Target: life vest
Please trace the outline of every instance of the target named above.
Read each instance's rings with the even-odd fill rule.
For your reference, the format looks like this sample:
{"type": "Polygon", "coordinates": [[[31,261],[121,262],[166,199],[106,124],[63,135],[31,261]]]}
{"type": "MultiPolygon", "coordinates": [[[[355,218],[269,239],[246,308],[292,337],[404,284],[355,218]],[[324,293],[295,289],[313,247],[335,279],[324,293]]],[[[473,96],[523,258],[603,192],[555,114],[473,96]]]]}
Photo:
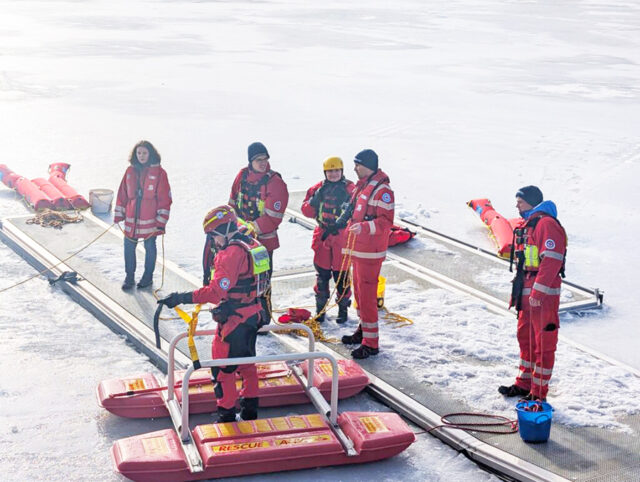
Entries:
{"type": "MultiPolygon", "coordinates": [[[[568,243],[566,232],[558,219],[548,214],[544,213],[542,215],[531,218],[525,222],[522,226],[515,228],[513,234],[512,248],[510,258],[510,271],[514,261],[517,260],[517,271],[536,272],[538,271],[541,261],[539,254],[539,250],[537,245],[530,243],[531,237],[539,221],[545,216],[552,217],[564,231],[565,239],[568,243]]],[[[560,271],[560,275],[563,279],[565,275],[566,248],[565,250],[560,271]]]]}
{"type": "MultiPolygon", "coordinates": [[[[270,288],[270,261],[269,254],[266,248],[256,240],[244,234],[237,234],[229,241],[229,245],[235,245],[240,247],[246,252],[249,262],[249,270],[239,275],[236,285],[232,287],[227,291],[228,295],[228,301],[235,305],[241,305],[252,304],[270,288]]],[[[213,279],[214,273],[213,257],[205,257],[205,262],[210,262],[209,271],[210,275],[209,280],[213,279]]],[[[210,248],[210,252],[213,252],[213,248],[210,248]]]]}
{"type": "Polygon", "coordinates": [[[399,226],[393,225],[389,233],[389,247],[398,245],[403,244],[407,242],[414,237],[415,237],[416,233],[411,231],[407,228],[403,228],[399,226]]]}
{"type": "Polygon", "coordinates": [[[256,183],[252,183],[248,182],[249,169],[247,168],[243,171],[240,188],[237,194],[236,201],[236,205],[239,211],[238,216],[244,220],[249,221],[253,221],[262,215],[264,211],[266,194],[266,185],[273,176],[281,177],[279,173],[270,170],[256,183]]]}
{"type": "Polygon", "coordinates": [[[341,215],[345,209],[344,204],[349,200],[350,196],[347,190],[347,183],[344,177],[340,181],[334,182],[324,181],[320,188],[321,192],[321,201],[317,211],[316,220],[321,227],[324,227],[335,222],[341,215]]]}

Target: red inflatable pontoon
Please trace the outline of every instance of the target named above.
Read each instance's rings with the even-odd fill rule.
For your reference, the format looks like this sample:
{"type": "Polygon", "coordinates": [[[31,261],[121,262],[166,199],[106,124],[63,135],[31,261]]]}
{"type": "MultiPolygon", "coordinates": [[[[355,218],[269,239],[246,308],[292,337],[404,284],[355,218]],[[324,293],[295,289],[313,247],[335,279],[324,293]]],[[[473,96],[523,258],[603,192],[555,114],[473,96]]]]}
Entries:
{"type": "Polygon", "coordinates": [[[480,217],[480,218],[490,231],[491,236],[498,248],[498,255],[504,258],[509,258],[512,244],[514,227],[520,222],[519,218],[508,220],[499,214],[493,207],[489,199],[476,199],[468,202],[467,205],[473,209],[480,217]]]}
{"type": "Polygon", "coordinates": [[[66,199],[65,195],[61,192],[50,182],[42,178],[36,178],[31,181],[50,198],[55,208],[60,209],[68,209],[72,208],[71,203],[66,199]]]}
{"type": "MultiPolygon", "coordinates": [[[[150,418],[166,417],[170,414],[163,401],[162,392],[163,386],[153,374],[148,373],[129,377],[105,380],[98,385],[96,392],[98,404],[115,415],[130,418],[150,418]]],[[[309,402],[304,390],[297,381],[285,363],[281,362],[257,364],[259,380],[260,400],[260,407],[304,404],[309,402]]],[[[189,394],[190,413],[213,413],[217,408],[211,380],[211,372],[207,369],[199,369],[191,376],[189,394]]],[[[362,391],[369,383],[369,379],[360,366],[352,360],[339,360],[339,399],[348,398],[362,391]]],[[[328,401],[330,396],[332,368],[327,361],[317,361],[314,365],[314,385],[328,401]]],[[[181,384],[176,384],[174,392],[178,400],[182,402],[181,384]]],[[[181,380],[184,371],[176,371],[176,380],[181,380]]],[[[301,368],[306,376],[308,371],[308,364],[304,363],[301,368]]]]}
{"type": "Polygon", "coordinates": [[[52,200],[31,181],[23,177],[19,177],[15,182],[15,188],[18,193],[23,196],[27,203],[31,205],[36,211],[41,210],[46,208],[50,209],[54,209],[55,206],[52,200]]]}
{"type": "Polygon", "coordinates": [[[90,203],[66,182],[66,175],[70,168],[70,165],[66,163],[54,163],[49,166],[49,171],[50,175],[49,180],[65,197],[74,209],[86,209],[90,207],[90,203]]]}
{"type": "Polygon", "coordinates": [[[20,176],[12,171],[4,164],[0,164],[0,179],[8,188],[15,189],[15,182],[20,176]]]}

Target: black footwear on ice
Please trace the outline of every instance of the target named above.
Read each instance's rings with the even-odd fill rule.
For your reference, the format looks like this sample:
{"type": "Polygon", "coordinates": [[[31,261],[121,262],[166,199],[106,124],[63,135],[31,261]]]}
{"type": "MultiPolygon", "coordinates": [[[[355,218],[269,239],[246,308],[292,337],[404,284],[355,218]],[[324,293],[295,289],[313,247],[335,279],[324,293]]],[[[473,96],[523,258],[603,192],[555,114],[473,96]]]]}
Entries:
{"type": "Polygon", "coordinates": [[[153,283],[153,279],[151,278],[146,278],[143,276],[137,284],[136,286],[140,289],[145,288],[152,285],[153,283]]]}
{"type": "Polygon", "coordinates": [[[352,357],[355,359],[365,359],[371,356],[379,354],[379,349],[369,347],[365,345],[361,345],[361,346],[351,352],[352,357]]]}
{"type": "Polygon", "coordinates": [[[510,386],[500,386],[498,389],[499,393],[507,397],[524,397],[529,394],[529,390],[524,389],[514,384],[510,386]]]}
{"type": "Polygon", "coordinates": [[[527,394],[527,395],[523,397],[523,400],[532,401],[546,402],[546,399],[541,399],[538,397],[530,393],[527,394]]]}
{"type": "MultiPolygon", "coordinates": [[[[326,305],[328,300],[328,298],[324,296],[316,295],[316,312],[317,314],[322,312],[326,305]]],[[[324,322],[325,318],[325,313],[320,314],[322,315],[316,315],[316,321],[320,322],[324,322]]]]}
{"type": "Polygon", "coordinates": [[[348,319],[348,308],[351,304],[351,300],[342,300],[338,303],[339,313],[338,311],[338,316],[336,319],[336,323],[340,324],[345,323],[348,319]]]}
{"type": "Polygon", "coordinates": [[[129,277],[127,276],[124,281],[122,285],[122,289],[123,291],[127,291],[131,290],[134,286],[135,281],[134,281],[133,277],[129,277]]]}
{"type": "Polygon", "coordinates": [[[356,330],[356,332],[351,335],[347,335],[343,336],[341,340],[343,344],[349,345],[350,344],[358,344],[362,343],[362,332],[360,327],[356,330]]]}

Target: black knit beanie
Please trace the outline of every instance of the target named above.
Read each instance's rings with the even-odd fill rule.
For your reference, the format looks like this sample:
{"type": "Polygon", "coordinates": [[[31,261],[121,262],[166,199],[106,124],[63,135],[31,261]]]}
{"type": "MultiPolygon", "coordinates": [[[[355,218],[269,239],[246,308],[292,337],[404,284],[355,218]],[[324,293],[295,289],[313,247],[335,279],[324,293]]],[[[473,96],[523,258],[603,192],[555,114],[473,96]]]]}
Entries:
{"type": "Polygon", "coordinates": [[[543,201],[543,195],[541,191],[537,186],[530,185],[521,188],[517,191],[516,196],[524,200],[533,207],[537,206],[539,204],[543,201]]]}
{"type": "Polygon", "coordinates": [[[362,165],[376,172],[378,168],[378,157],[374,150],[366,149],[359,152],[354,158],[354,162],[362,165]]]}
{"type": "Polygon", "coordinates": [[[248,159],[250,164],[257,156],[266,155],[268,159],[270,157],[266,147],[260,142],[254,142],[248,146],[248,159]]]}

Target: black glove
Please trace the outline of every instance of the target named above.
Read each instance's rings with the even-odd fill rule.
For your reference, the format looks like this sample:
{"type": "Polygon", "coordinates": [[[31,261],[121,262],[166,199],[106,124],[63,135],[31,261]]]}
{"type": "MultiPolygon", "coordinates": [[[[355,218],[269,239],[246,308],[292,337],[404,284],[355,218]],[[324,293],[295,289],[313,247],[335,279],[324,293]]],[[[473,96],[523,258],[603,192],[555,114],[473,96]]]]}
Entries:
{"type": "Polygon", "coordinates": [[[309,205],[317,209],[322,201],[322,187],[317,190],[316,190],[314,194],[309,201],[309,205]]]}
{"type": "Polygon", "coordinates": [[[193,304],[193,292],[173,292],[166,297],[158,300],[157,303],[159,304],[163,304],[169,308],[173,308],[180,304],[193,304]]]}

